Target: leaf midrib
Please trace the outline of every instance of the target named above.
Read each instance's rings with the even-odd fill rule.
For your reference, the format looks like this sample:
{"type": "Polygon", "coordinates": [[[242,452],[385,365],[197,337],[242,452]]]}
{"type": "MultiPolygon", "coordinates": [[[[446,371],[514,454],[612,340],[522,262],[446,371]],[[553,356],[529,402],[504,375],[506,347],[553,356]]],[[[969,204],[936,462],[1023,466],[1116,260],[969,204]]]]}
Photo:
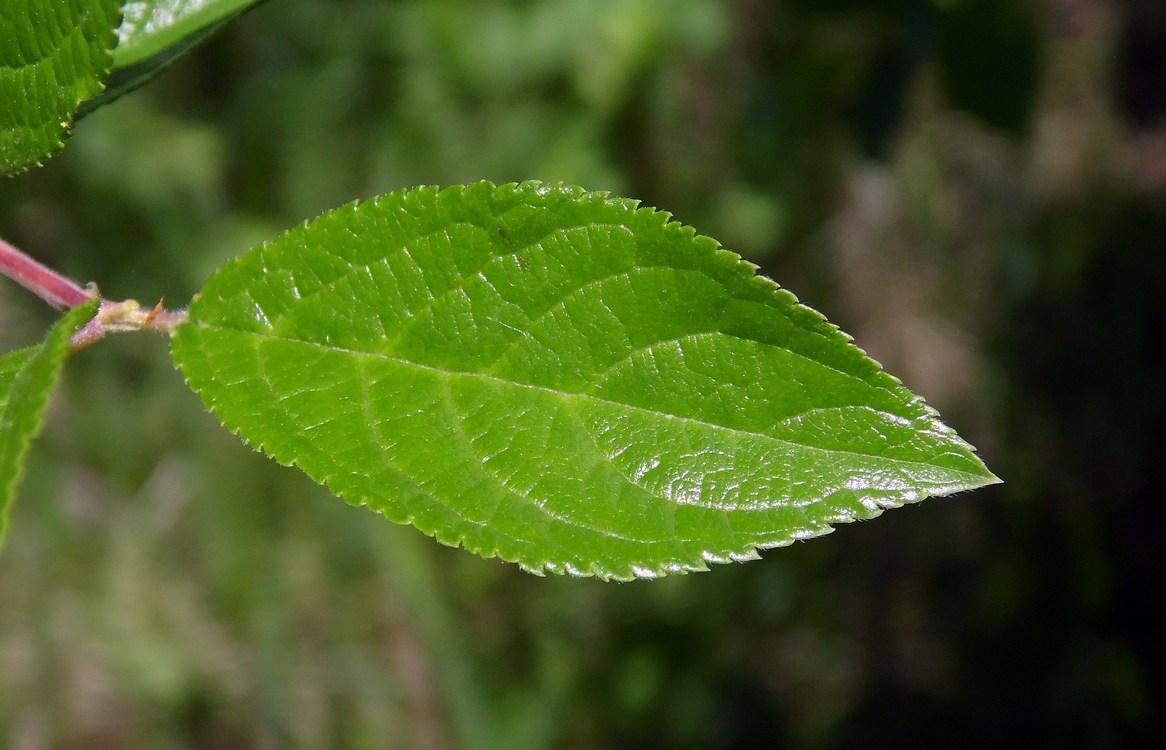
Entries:
{"type": "MultiPolygon", "coordinates": [[[[700,420],[645,407],[604,398],[591,393],[569,392],[534,384],[521,382],[478,371],[445,369],[386,353],[364,351],[326,343],[223,326],[218,326],[202,321],[187,323],[206,330],[216,330],[246,335],[265,340],[299,344],[358,357],[373,357],[437,374],[443,377],[458,376],[476,377],[503,385],[529,389],[553,395],[566,400],[586,399],[667,419],[719,429],[734,434],[830,455],[849,455],[882,461],[904,466],[927,466],[941,468],[946,472],[973,480],[985,478],[969,472],[923,461],[916,461],[857,451],[819,447],[750,430],[700,420]]],[[[849,407],[815,407],[815,409],[843,409],[849,407]]],[[[892,417],[903,417],[892,413],[874,410],[892,417]]],[[[804,412],[787,418],[795,418],[804,412]]],[[[850,408],[860,408],[857,404],[850,408]]]]}

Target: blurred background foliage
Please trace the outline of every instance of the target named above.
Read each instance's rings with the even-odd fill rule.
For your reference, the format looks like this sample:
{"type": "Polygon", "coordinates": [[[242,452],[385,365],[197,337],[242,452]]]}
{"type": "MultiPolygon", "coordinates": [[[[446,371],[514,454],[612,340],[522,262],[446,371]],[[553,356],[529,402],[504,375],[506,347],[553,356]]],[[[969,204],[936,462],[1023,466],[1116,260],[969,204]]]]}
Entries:
{"type": "MultiPolygon", "coordinates": [[[[933,501],[709,573],[634,585],[540,578],[442,546],[345,503],[242,446],[182,387],[160,338],[117,337],[74,358],[32,458],[0,566],[0,745],[9,748],[349,748],[1130,747],[1164,745],[1163,586],[1166,270],[1166,8],[1153,0],[540,0],[276,0],[263,4],[141,89],[81,120],[67,149],[44,168],[0,183],[0,232],[73,278],[99,280],[107,297],[183,302],[221,262],[327,208],[404,186],[479,180],[557,179],[644,199],[739,251],[843,327],[971,440],[1006,484],[969,495],[933,501]]],[[[11,283],[0,284],[0,343],[10,348],[37,340],[53,314],[11,283]]]]}

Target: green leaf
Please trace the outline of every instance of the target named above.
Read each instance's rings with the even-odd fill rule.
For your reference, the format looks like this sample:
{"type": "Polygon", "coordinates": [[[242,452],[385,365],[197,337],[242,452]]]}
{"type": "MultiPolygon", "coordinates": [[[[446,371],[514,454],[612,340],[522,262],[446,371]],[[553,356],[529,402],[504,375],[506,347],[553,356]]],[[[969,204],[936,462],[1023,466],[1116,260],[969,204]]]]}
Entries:
{"type": "Polygon", "coordinates": [[[709,563],[756,557],[756,551],[825,533],[836,523],[876,516],[885,508],[998,482],[960,438],[930,409],[818,314],[716,242],[631,201],[563,186],[478,184],[467,187],[417,189],[338,209],[236,259],[211,277],[173,338],[173,355],[189,382],[226,425],[282,463],[292,463],[345,499],[415,526],[443,542],[520,564],[524,569],[623,579],[702,569],[709,563]]]}
{"type": "Polygon", "coordinates": [[[39,162],[60,148],[80,102],[96,95],[101,91],[112,62],[110,51],[118,41],[115,30],[120,20],[119,3],[115,0],[5,0],[0,15],[0,173],[21,171],[39,162]]]}
{"type": "Polygon", "coordinates": [[[175,47],[183,53],[225,23],[263,0],[144,0],[126,3],[123,10],[124,18],[118,33],[120,41],[114,53],[114,68],[121,69],[136,66],[161,56],[165,57],[167,63],[176,56],[172,51],[175,47]]]}
{"type": "Polygon", "coordinates": [[[23,470],[24,460],[31,442],[41,428],[45,407],[58,379],[62,365],[68,354],[70,337],[95,315],[98,302],[94,301],[74,309],[61,318],[52,328],[42,344],[0,356],[0,549],[4,545],[12,500],[23,470]]]}

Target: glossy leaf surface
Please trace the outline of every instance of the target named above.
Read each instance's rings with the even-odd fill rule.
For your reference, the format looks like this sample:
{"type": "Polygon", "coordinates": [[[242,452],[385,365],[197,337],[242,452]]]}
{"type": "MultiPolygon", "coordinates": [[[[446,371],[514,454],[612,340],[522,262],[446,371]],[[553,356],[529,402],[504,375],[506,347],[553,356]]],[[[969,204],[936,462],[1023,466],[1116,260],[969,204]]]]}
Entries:
{"type": "Polygon", "coordinates": [[[294,463],[338,495],[481,555],[501,557],[528,569],[626,579],[694,570],[830,531],[831,524],[876,516],[886,508],[997,482],[963,441],[928,407],[853,345],[843,333],[736,256],[659,212],[601,194],[534,183],[499,187],[481,183],[466,188],[418,189],[340,208],[232,261],[209,280],[173,339],[173,354],[189,383],[227,426],[284,464],[294,463]]]}
{"type": "Polygon", "coordinates": [[[115,0],[4,0],[0,18],[0,173],[20,171],[38,163],[60,148],[80,102],[100,93],[112,62],[110,52],[118,40],[115,31],[120,19],[119,3],[115,0]]]}
{"type": "Polygon", "coordinates": [[[0,355],[0,549],[6,537],[10,510],[14,494],[23,470],[23,463],[29,447],[42,425],[44,409],[57,382],[62,365],[67,356],[70,337],[96,313],[97,300],[66,313],[54,326],[41,345],[0,355]]]}

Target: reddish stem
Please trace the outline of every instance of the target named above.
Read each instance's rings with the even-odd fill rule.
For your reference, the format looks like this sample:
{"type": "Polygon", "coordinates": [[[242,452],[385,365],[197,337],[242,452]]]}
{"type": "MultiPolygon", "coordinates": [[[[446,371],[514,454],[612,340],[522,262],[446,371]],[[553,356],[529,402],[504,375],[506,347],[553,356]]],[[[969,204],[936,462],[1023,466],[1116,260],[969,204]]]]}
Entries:
{"type": "Polygon", "coordinates": [[[65,310],[81,305],[93,298],[95,294],[34,260],[4,240],[0,237],[0,272],[34,293],[56,309],[65,310]]]}
{"type": "MultiPolygon", "coordinates": [[[[13,279],[57,309],[66,310],[79,306],[98,296],[95,287],[85,288],[32,259],[4,240],[0,238],[0,273],[13,279]]],[[[149,330],[166,333],[187,319],[185,310],[172,311],[163,309],[161,301],[153,310],[145,310],[134,300],[115,302],[102,299],[97,315],[71,337],[70,348],[75,351],[88,346],[114,331],[149,330]]]]}

